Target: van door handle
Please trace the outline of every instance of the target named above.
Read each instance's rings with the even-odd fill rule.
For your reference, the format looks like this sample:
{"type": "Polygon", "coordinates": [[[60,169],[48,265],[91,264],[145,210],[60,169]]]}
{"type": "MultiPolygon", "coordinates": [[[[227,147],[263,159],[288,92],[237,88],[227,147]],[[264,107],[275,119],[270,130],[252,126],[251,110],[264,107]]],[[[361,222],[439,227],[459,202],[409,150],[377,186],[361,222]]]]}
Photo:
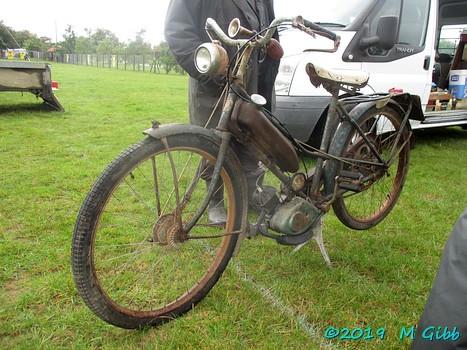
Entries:
{"type": "Polygon", "coordinates": [[[424,64],[423,66],[424,70],[429,70],[430,68],[430,66],[431,56],[425,56],[424,64]]]}

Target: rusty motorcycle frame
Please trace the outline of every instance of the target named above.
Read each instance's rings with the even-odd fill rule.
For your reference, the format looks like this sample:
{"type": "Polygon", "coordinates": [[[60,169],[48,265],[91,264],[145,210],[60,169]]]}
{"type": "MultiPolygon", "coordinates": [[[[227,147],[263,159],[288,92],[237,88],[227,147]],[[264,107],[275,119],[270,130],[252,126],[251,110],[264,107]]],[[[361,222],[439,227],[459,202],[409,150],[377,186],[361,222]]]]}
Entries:
{"type": "Polygon", "coordinates": [[[274,239],[281,244],[299,247],[318,234],[322,217],[332,208],[341,222],[353,229],[369,229],[383,220],[396,203],[407,175],[411,140],[409,118],[419,118],[421,111],[418,100],[409,94],[387,94],[359,95],[358,91],[366,85],[369,78],[367,73],[331,70],[309,63],[306,70],[312,85],[325,87],[332,96],[320,149],[316,149],[293,138],[264,106],[264,98],[258,95],[249,95],[243,86],[250,56],[255,49],[269,49],[270,54],[280,56],[280,46],[272,38],[277,26],[290,25],[313,36],[318,35],[330,39],[330,48],[323,51],[334,52],[339,48],[339,37],[334,33],[300,17],[275,19],[265,31],[256,33],[243,28],[237,19],[232,22],[226,35],[213,19],[208,19],[206,29],[213,41],[200,46],[195,55],[195,62],[200,72],[207,75],[223,74],[226,78],[225,93],[220,101],[223,106],[219,123],[213,131],[196,125],[154,123],[145,133],[147,138],[126,150],[107,166],[91,188],[78,215],[72,242],[72,268],[77,289],[88,307],[105,321],[122,328],[140,328],[159,325],[185,313],[205,297],[218,280],[232,256],[236,255],[245,237],[264,236],[274,239]],[[248,148],[268,171],[267,181],[279,181],[273,189],[257,184],[257,194],[261,201],[260,213],[256,217],[248,214],[248,196],[245,175],[229,143],[233,137],[248,148]],[[210,201],[218,190],[222,191],[222,204],[226,212],[226,223],[210,224],[206,213],[210,201]],[[236,57],[227,57],[223,46],[238,48],[236,57]],[[212,172],[211,182],[203,180],[209,167],[212,172]]]}

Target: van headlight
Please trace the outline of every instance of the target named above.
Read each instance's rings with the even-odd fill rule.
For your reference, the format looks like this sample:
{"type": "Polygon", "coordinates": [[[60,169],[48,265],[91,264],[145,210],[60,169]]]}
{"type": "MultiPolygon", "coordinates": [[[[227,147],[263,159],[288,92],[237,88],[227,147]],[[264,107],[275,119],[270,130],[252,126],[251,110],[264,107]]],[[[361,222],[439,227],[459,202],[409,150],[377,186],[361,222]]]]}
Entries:
{"type": "Polygon", "coordinates": [[[286,57],[281,60],[277,76],[275,82],[275,89],[276,95],[288,95],[289,93],[292,82],[297,66],[299,62],[299,58],[292,56],[294,57],[286,57]]]}
{"type": "Polygon", "coordinates": [[[203,43],[196,49],[194,57],[194,61],[196,69],[202,74],[210,76],[216,75],[220,75],[225,74],[228,64],[228,56],[226,50],[221,46],[217,44],[211,43],[203,43]]]}

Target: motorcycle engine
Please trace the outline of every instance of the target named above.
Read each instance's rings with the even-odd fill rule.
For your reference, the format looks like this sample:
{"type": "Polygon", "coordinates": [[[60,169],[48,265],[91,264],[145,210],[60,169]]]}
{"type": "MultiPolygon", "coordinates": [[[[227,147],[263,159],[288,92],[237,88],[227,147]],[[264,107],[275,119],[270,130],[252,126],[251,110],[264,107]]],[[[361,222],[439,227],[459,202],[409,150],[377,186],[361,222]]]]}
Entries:
{"type": "Polygon", "coordinates": [[[299,197],[295,197],[289,202],[281,205],[274,213],[270,220],[270,227],[276,231],[288,235],[298,235],[303,233],[307,229],[311,229],[312,225],[320,215],[321,211],[311,203],[299,197]]]}

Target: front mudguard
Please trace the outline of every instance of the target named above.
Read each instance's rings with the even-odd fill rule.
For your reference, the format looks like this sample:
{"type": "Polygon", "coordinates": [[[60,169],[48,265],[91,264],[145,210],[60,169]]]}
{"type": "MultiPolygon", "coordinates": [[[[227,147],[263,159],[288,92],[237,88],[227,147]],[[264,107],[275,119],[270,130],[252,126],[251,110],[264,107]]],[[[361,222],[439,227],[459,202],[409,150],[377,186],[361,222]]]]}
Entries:
{"type": "MultiPolygon", "coordinates": [[[[201,138],[214,143],[220,147],[223,138],[217,133],[212,130],[196,125],[186,124],[160,124],[156,122],[153,122],[153,127],[143,131],[143,134],[155,139],[160,140],[174,135],[195,134],[201,138]]],[[[243,198],[242,209],[241,232],[238,238],[236,247],[233,256],[237,254],[241,244],[249,228],[248,221],[248,205],[247,184],[245,176],[239,179],[243,198]]],[[[227,151],[229,156],[233,161],[237,162],[237,166],[241,169],[241,165],[237,156],[231,147],[227,147],[227,151]]]]}
{"type": "Polygon", "coordinates": [[[166,137],[177,134],[197,134],[202,137],[210,139],[220,146],[221,141],[221,137],[212,131],[200,126],[196,125],[176,123],[172,124],[161,124],[157,122],[153,122],[153,127],[144,131],[143,130],[143,134],[159,140],[166,137]]]}

